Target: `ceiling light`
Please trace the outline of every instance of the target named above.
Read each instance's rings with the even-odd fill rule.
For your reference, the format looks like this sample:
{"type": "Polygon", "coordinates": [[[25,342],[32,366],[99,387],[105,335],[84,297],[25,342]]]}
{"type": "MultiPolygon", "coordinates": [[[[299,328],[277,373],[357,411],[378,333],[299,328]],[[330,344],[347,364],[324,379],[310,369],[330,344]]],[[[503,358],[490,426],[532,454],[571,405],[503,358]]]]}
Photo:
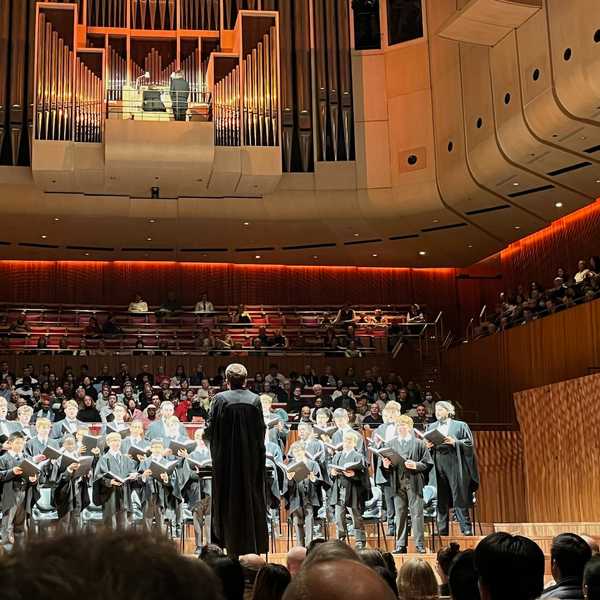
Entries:
{"type": "Polygon", "coordinates": [[[156,221],[155,219],[149,219],[149,223],[153,224],[157,222],[156,221]]]}
{"type": "Polygon", "coordinates": [[[246,221],[244,222],[243,223],[244,226],[249,226],[250,224],[250,223],[246,221]]]}
{"type": "Polygon", "coordinates": [[[152,238],[150,237],[148,237],[146,238],[148,242],[152,241],[152,238]]]}
{"type": "Polygon", "coordinates": [[[520,230],[520,226],[517,225],[515,226],[514,227],[515,230],[520,230]]]}
{"type": "Polygon", "coordinates": [[[520,185],[519,182],[513,182],[513,186],[515,186],[515,187],[520,185]]]}
{"type": "Polygon", "coordinates": [[[314,260],[315,258],[315,260],[319,258],[318,255],[314,255],[313,258],[314,260]]]}
{"type": "Polygon", "coordinates": [[[260,255],[256,255],[255,258],[256,259],[261,259],[261,256],[260,255]]]}
{"type": "Polygon", "coordinates": [[[556,208],[561,208],[563,207],[563,203],[561,202],[556,202],[555,205],[556,208]]]}
{"type": "Polygon", "coordinates": [[[86,251],[85,256],[90,256],[90,254],[91,253],[87,252],[86,251]]]}
{"type": "Polygon", "coordinates": [[[60,218],[58,217],[54,217],[54,221],[57,222],[61,221],[60,220],[60,218]]]}
{"type": "Polygon", "coordinates": [[[359,237],[359,233],[354,233],[354,235],[353,233],[354,237],[359,237]]]}
{"type": "Polygon", "coordinates": [[[598,179],[597,178],[596,183],[600,183],[600,179],[598,179]]]}
{"type": "Polygon", "coordinates": [[[468,247],[469,248],[473,248],[473,245],[472,244],[468,244],[467,248],[468,247]]]}
{"type": "Polygon", "coordinates": [[[373,253],[372,256],[373,257],[375,258],[379,256],[378,255],[377,253],[373,253]]]}
{"type": "Polygon", "coordinates": [[[419,250],[419,254],[420,256],[424,256],[428,253],[426,251],[422,250],[420,252],[419,250]]]}
{"type": "Polygon", "coordinates": [[[41,236],[42,239],[46,239],[47,237],[47,235],[43,234],[41,236]]]}
{"type": "Polygon", "coordinates": [[[439,223],[439,219],[435,219],[434,218],[433,223],[439,223]]]}

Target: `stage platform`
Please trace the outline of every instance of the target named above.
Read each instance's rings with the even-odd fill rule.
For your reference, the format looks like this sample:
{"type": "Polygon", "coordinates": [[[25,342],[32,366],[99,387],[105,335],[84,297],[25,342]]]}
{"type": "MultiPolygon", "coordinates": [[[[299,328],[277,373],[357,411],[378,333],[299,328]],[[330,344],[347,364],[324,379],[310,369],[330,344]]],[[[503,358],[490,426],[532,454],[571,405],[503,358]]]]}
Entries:
{"type": "MultiPolygon", "coordinates": [[[[459,543],[461,550],[472,549],[487,535],[497,531],[503,531],[528,537],[537,543],[543,551],[546,558],[546,577],[551,578],[550,563],[550,552],[553,537],[561,533],[568,533],[586,534],[600,540],[600,522],[566,523],[477,523],[475,536],[462,536],[457,523],[451,523],[451,535],[435,539],[434,545],[429,534],[425,539],[427,554],[416,554],[412,539],[409,539],[408,554],[394,556],[398,568],[404,562],[413,558],[421,558],[428,561],[434,567],[436,562],[436,553],[439,548],[453,542],[459,543]]],[[[282,523],[280,535],[272,539],[271,552],[267,558],[270,563],[285,564],[285,559],[288,549],[296,544],[295,539],[288,539],[287,523],[282,523]]],[[[389,536],[383,536],[381,528],[378,537],[376,524],[368,524],[366,528],[367,538],[367,546],[390,551],[394,550],[394,540],[389,536]]],[[[184,539],[184,553],[192,555],[194,550],[193,535],[193,529],[188,525],[184,539]]],[[[335,528],[330,524],[329,529],[329,539],[335,539],[335,528]]],[[[385,523],[383,531],[388,531],[385,523]]]]}

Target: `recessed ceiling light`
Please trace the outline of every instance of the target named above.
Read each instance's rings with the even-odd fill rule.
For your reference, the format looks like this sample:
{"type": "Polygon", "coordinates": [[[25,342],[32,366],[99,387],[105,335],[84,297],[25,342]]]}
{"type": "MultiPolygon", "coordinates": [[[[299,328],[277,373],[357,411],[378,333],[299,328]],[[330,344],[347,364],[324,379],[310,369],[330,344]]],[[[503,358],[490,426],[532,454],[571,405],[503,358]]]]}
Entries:
{"type": "Polygon", "coordinates": [[[318,255],[314,255],[313,258],[314,260],[315,258],[315,260],[319,258],[318,255]]]}
{"type": "Polygon", "coordinates": [[[587,137],[585,136],[581,136],[580,139],[581,140],[583,141],[587,139],[587,137]]]}
{"type": "Polygon", "coordinates": [[[473,248],[473,245],[472,244],[468,244],[468,248],[473,248]]]}
{"type": "Polygon", "coordinates": [[[246,221],[244,222],[243,223],[244,226],[249,226],[250,224],[250,223],[246,221]]]}
{"type": "Polygon", "coordinates": [[[556,208],[561,208],[563,207],[563,203],[561,202],[556,202],[555,205],[556,208]]]}
{"type": "Polygon", "coordinates": [[[43,234],[41,236],[42,239],[46,239],[47,237],[47,235],[43,234]]]}
{"type": "Polygon", "coordinates": [[[153,224],[157,222],[156,221],[155,219],[149,219],[149,223],[153,224]]]}
{"type": "Polygon", "coordinates": [[[256,255],[255,258],[256,259],[261,259],[261,256],[260,255],[256,255]]]}
{"type": "Polygon", "coordinates": [[[515,187],[520,185],[519,182],[513,182],[513,186],[515,186],[515,187]]]}
{"type": "Polygon", "coordinates": [[[54,217],[54,221],[57,222],[61,221],[60,220],[60,218],[58,217],[54,217]]]}
{"type": "Polygon", "coordinates": [[[439,219],[435,219],[434,218],[433,223],[439,223],[439,219]]]}
{"type": "Polygon", "coordinates": [[[359,233],[354,233],[354,235],[353,233],[354,237],[359,237],[359,233]]]}
{"type": "Polygon", "coordinates": [[[90,254],[91,253],[87,252],[86,251],[85,256],[90,256],[90,254]]]}
{"type": "Polygon", "coordinates": [[[419,250],[419,255],[424,256],[428,253],[427,252],[423,250],[421,250],[420,252],[419,250]]]}
{"type": "Polygon", "coordinates": [[[515,226],[514,227],[515,230],[520,230],[520,226],[517,225],[515,226]]]}
{"type": "Polygon", "coordinates": [[[596,183],[600,183],[600,179],[598,179],[597,178],[596,183]]]}
{"type": "Polygon", "coordinates": [[[148,239],[146,240],[150,242],[151,240],[152,242],[152,238],[150,237],[145,238],[148,239]]]}
{"type": "Polygon", "coordinates": [[[378,254],[377,253],[373,253],[372,256],[373,257],[378,257],[378,254]]]}

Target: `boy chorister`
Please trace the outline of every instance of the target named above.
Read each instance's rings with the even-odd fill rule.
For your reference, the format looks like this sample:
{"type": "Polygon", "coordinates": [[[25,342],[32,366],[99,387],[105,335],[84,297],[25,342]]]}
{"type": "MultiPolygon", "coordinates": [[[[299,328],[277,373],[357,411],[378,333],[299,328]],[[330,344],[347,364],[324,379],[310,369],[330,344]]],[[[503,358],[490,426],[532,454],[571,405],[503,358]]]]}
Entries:
{"type": "Polygon", "coordinates": [[[28,440],[34,437],[36,433],[35,427],[32,423],[31,420],[33,416],[33,410],[31,406],[27,405],[21,405],[17,411],[17,420],[14,424],[13,429],[14,432],[19,432],[28,440]]]}
{"type": "MultiPolygon", "coordinates": [[[[149,450],[150,443],[145,439],[144,432],[144,427],[142,421],[138,420],[134,420],[129,423],[130,435],[122,441],[121,452],[124,454],[130,454],[130,450],[132,446],[140,450],[145,451],[149,450]]],[[[145,454],[139,454],[133,457],[139,464],[145,457],[145,454]]]]}
{"type": "Polygon", "coordinates": [[[423,491],[429,470],[433,467],[433,461],[425,444],[422,440],[416,439],[413,433],[413,421],[408,415],[400,415],[396,420],[397,436],[385,445],[397,453],[403,460],[394,466],[388,458],[382,458],[382,465],[384,472],[389,475],[390,487],[396,514],[396,544],[394,553],[406,553],[408,536],[408,514],[410,510],[412,534],[415,542],[416,552],[425,554],[424,539],[424,508],[423,491]]]}
{"type": "Polygon", "coordinates": [[[306,455],[306,444],[302,440],[291,445],[290,452],[293,458],[288,463],[288,470],[287,474],[288,482],[286,497],[287,510],[292,517],[298,544],[305,547],[309,545],[312,540],[313,532],[314,513],[321,505],[321,491],[319,483],[321,479],[321,469],[316,461],[308,459],[306,455]],[[293,464],[304,463],[309,471],[307,477],[300,481],[295,481],[294,476],[297,471],[293,469],[293,464]]]}
{"type": "Polygon", "coordinates": [[[0,528],[0,544],[7,545],[10,541],[11,529],[14,535],[15,546],[20,546],[24,540],[26,525],[26,518],[40,495],[37,489],[38,475],[25,476],[23,470],[19,467],[24,457],[25,439],[21,433],[15,432],[9,436],[7,445],[8,450],[0,459],[0,474],[1,492],[0,509],[2,513],[2,520],[0,528]]]}
{"type": "Polygon", "coordinates": [[[145,529],[150,530],[154,527],[160,531],[164,530],[165,511],[175,504],[173,497],[176,492],[176,476],[163,472],[156,478],[152,473],[151,466],[153,462],[165,467],[169,465],[174,461],[165,458],[164,453],[165,448],[162,440],[158,438],[150,442],[151,455],[141,461],[138,471],[141,475],[140,493],[145,529]]]}
{"type": "Polygon", "coordinates": [[[59,445],[56,440],[49,438],[52,426],[50,420],[43,418],[38,418],[36,425],[36,434],[26,442],[24,452],[26,456],[32,458],[36,462],[40,462],[44,460],[43,452],[48,446],[58,450],[59,445]]]}
{"type": "MultiPolygon", "coordinates": [[[[185,460],[182,471],[182,494],[192,514],[196,548],[197,554],[204,544],[211,543],[211,500],[212,480],[208,473],[211,468],[212,463],[207,463],[207,474],[203,476],[197,467],[185,460]]],[[[203,463],[211,460],[210,450],[204,439],[204,428],[199,428],[195,431],[194,440],[197,445],[195,450],[189,454],[189,458],[198,463],[203,463]]]]}
{"type": "Polygon", "coordinates": [[[341,451],[335,453],[330,464],[330,473],[333,483],[329,499],[330,504],[335,507],[335,519],[338,539],[346,540],[348,536],[347,519],[347,510],[351,512],[353,521],[357,548],[365,547],[366,537],[362,517],[366,502],[370,496],[370,484],[368,472],[363,454],[356,449],[357,441],[357,434],[352,431],[345,431],[342,439],[343,447],[341,451]]]}
{"type": "Polygon", "coordinates": [[[99,460],[94,473],[93,502],[97,505],[102,506],[104,525],[113,529],[125,529],[128,524],[128,517],[131,510],[131,483],[137,479],[136,464],[129,456],[122,454],[120,450],[122,441],[121,434],[113,432],[106,435],[106,443],[109,449],[99,460]]]}
{"type": "MultiPolygon", "coordinates": [[[[51,479],[55,485],[53,497],[53,503],[57,511],[60,526],[64,533],[73,533],[82,527],[81,513],[90,503],[88,484],[90,476],[90,471],[83,477],[78,473],[80,466],[78,462],[67,464],[62,458],[57,458],[53,463],[51,479]]],[[[76,438],[69,434],[63,437],[62,448],[62,454],[66,457],[78,460],[81,456],[78,450],[76,438]]]]}
{"type": "Polygon", "coordinates": [[[360,434],[353,430],[349,423],[349,419],[347,411],[342,408],[338,408],[333,413],[333,417],[337,430],[332,436],[331,441],[332,445],[337,446],[343,443],[343,438],[346,433],[353,433],[356,441],[355,446],[356,451],[364,454],[364,447],[365,449],[364,438],[360,434]]]}

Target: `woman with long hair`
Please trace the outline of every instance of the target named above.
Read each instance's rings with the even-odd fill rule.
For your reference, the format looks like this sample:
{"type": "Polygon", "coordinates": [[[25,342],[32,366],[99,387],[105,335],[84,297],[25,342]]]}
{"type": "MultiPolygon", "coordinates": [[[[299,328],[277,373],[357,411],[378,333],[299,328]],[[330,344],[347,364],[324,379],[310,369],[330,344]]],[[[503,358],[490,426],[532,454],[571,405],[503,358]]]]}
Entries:
{"type": "Polygon", "coordinates": [[[281,600],[285,591],[291,580],[291,576],[287,568],[281,565],[275,564],[269,564],[260,569],[255,580],[251,600],[281,600]]]}
{"type": "Polygon", "coordinates": [[[399,571],[397,581],[399,596],[400,600],[438,600],[439,596],[437,579],[431,566],[424,559],[413,559],[404,563],[399,571]]]}

